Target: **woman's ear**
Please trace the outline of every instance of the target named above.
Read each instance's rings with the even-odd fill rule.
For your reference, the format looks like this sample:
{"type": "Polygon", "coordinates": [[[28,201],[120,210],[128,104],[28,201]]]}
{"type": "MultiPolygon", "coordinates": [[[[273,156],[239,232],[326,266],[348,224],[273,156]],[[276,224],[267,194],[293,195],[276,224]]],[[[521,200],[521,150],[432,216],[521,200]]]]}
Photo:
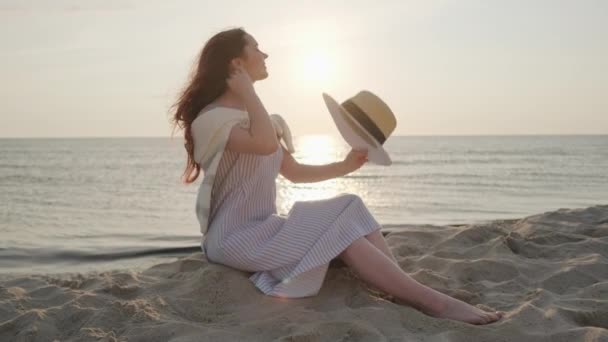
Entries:
{"type": "Polygon", "coordinates": [[[230,67],[231,72],[235,71],[236,70],[240,67],[243,66],[243,61],[242,59],[237,57],[238,58],[234,58],[231,60],[230,67]]]}

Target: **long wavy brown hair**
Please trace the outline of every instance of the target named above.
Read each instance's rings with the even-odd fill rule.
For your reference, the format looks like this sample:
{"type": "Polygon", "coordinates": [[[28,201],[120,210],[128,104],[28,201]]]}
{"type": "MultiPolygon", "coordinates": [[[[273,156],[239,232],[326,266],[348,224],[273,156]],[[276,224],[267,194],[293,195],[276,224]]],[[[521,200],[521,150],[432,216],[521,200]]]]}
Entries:
{"type": "Polygon", "coordinates": [[[243,56],[244,48],[246,44],[246,31],[242,28],[234,28],[217,33],[211,37],[204,46],[198,58],[198,62],[192,70],[189,81],[176,102],[172,107],[171,121],[173,125],[172,137],[177,127],[184,130],[185,147],[187,154],[187,162],[185,170],[182,176],[182,181],[186,184],[194,183],[200,173],[200,166],[194,159],[194,148],[191,125],[202,109],[223,94],[227,88],[227,82],[230,72],[230,63],[232,59],[243,56]]]}

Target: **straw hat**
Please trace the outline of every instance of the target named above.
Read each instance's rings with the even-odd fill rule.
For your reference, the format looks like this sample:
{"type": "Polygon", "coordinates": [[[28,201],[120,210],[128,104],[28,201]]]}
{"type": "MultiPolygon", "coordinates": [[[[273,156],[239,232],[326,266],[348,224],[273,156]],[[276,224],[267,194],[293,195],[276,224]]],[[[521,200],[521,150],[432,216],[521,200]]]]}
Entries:
{"type": "Polygon", "coordinates": [[[367,90],[362,90],[356,95],[347,100],[340,105],[329,94],[323,93],[323,97],[326,105],[333,118],[340,133],[347,143],[354,149],[368,151],[368,160],[373,163],[381,165],[391,165],[392,161],[390,157],[383,147],[384,143],[396,127],[396,118],[386,103],[382,101],[379,97],[367,90]]]}

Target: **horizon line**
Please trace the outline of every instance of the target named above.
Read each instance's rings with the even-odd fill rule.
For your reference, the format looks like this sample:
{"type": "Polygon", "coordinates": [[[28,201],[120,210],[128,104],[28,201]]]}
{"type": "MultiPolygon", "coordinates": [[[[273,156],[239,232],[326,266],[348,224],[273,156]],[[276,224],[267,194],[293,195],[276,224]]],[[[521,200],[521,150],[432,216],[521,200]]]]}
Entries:
{"type": "MultiPolygon", "coordinates": [[[[506,137],[529,136],[606,136],[608,133],[574,133],[552,134],[537,134],[534,133],[530,134],[432,134],[410,135],[392,135],[392,137],[500,137],[498,136],[506,137]]],[[[142,139],[157,138],[182,139],[184,136],[164,136],[158,135],[160,136],[30,136],[0,137],[1,140],[16,139],[142,139]]],[[[329,134],[303,134],[299,135],[293,135],[293,137],[312,136],[328,136],[332,137],[335,135],[329,134]]],[[[391,138],[390,136],[387,140],[391,138]]]]}

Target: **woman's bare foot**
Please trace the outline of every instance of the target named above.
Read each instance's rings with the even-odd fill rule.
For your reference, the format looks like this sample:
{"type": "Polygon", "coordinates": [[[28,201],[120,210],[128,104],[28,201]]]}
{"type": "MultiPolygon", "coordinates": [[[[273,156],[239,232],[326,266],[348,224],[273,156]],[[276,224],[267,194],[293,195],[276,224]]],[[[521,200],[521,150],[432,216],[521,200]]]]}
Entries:
{"type": "Polygon", "coordinates": [[[425,313],[434,317],[456,320],[479,325],[495,322],[504,316],[504,312],[500,311],[490,312],[485,311],[460,300],[446,295],[443,299],[445,300],[440,311],[427,311],[425,313]]]}

